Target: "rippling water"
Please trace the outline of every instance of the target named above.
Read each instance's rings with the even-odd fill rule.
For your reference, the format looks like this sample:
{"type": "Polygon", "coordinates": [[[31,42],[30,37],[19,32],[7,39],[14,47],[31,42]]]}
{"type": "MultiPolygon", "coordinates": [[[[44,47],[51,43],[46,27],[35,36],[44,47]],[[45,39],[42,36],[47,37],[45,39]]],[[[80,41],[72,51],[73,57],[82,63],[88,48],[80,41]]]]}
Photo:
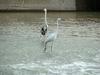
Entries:
{"type": "Polygon", "coordinates": [[[52,53],[50,50],[51,43],[48,44],[46,52],[43,52],[43,47],[42,43],[40,39],[40,29],[43,24],[44,24],[44,20],[43,13],[41,12],[15,12],[17,13],[11,12],[7,12],[9,13],[0,13],[0,75],[100,75],[100,14],[97,12],[50,12],[48,13],[48,17],[49,31],[54,31],[56,28],[56,21],[57,17],[61,17],[62,19],[63,20],[59,21],[59,33],[57,38],[54,42],[53,49],[52,53]]]}

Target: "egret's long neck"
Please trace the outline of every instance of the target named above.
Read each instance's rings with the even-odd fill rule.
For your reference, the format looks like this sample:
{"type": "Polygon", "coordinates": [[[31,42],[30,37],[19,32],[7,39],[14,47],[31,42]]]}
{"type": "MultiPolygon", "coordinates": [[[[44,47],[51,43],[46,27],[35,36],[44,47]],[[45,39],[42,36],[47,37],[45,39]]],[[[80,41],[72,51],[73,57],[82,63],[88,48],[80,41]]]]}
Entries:
{"type": "Polygon", "coordinates": [[[58,21],[60,20],[57,20],[57,24],[56,33],[58,33],[59,22],[58,21]]]}
{"type": "Polygon", "coordinates": [[[45,10],[45,23],[48,28],[47,19],[47,10],[45,10]]]}

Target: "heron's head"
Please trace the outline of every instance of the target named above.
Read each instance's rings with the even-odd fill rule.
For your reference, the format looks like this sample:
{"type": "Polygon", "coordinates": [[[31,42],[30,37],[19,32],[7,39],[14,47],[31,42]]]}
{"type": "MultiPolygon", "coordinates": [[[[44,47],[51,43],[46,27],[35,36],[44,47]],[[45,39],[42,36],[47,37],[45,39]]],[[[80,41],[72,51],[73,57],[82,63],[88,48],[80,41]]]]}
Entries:
{"type": "Polygon", "coordinates": [[[44,7],[44,11],[47,11],[46,7],[45,9],[44,7]]]}
{"type": "Polygon", "coordinates": [[[61,20],[61,18],[57,18],[57,20],[61,20]]]}

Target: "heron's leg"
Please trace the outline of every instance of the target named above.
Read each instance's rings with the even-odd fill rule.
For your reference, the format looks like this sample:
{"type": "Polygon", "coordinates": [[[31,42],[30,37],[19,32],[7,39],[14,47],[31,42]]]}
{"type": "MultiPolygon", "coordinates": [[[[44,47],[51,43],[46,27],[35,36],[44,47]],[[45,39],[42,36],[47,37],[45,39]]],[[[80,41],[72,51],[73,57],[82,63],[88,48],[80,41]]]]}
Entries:
{"type": "Polygon", "coordinates": [[[43,40],[44,36],[42,35],[40,35],[40,41],[43,42],[43,40]]]}
{"type": "Polygon", "coordinates": [[[46,47],[44,47],[44,52],[46,52],[46,47]]]}
{"type": "Polygon", "coordinates": [[[51,51],[52,53],[53,43],[55,41],[52,41],[51,47],[51,51]]]}
{"type": "Polygon", "coordinates": [[[47,47],[47,42],[45,42],[44,45],[44,53],[46,51],[47,47]]]}

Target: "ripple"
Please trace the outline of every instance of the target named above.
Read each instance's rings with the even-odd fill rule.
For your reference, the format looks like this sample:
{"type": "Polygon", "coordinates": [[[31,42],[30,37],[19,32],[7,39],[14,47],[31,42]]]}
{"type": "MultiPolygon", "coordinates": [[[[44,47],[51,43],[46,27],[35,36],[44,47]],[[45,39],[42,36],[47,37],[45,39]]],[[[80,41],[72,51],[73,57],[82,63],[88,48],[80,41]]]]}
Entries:
{"type": "Polygon", "coordinates": [[[89,63],[81,61],[75,61],[77,62],[73,62],[69,64],[61,64],[55,63],[51,62],[53,63],[49,62],[43,62],[39,63],[35,62],[36,63],[32,63],[22,64],[24,63],[19,64],[9,65],[12,69],[14,73],[14,75],[22,75],[20,74],[24,75],[22,74],[27,73],[27,75],[33,75],[29,73],[31,73],[38,75],[36,74],[42,75],[40,74],[49,75],[51,74],[56,75],[76,75],[81,74],[81,75],[85,74],[89,74],[93,75],[94,74],[95,75],[100,72],[100,66],[97,64],[93,63],[89,63]]]}

